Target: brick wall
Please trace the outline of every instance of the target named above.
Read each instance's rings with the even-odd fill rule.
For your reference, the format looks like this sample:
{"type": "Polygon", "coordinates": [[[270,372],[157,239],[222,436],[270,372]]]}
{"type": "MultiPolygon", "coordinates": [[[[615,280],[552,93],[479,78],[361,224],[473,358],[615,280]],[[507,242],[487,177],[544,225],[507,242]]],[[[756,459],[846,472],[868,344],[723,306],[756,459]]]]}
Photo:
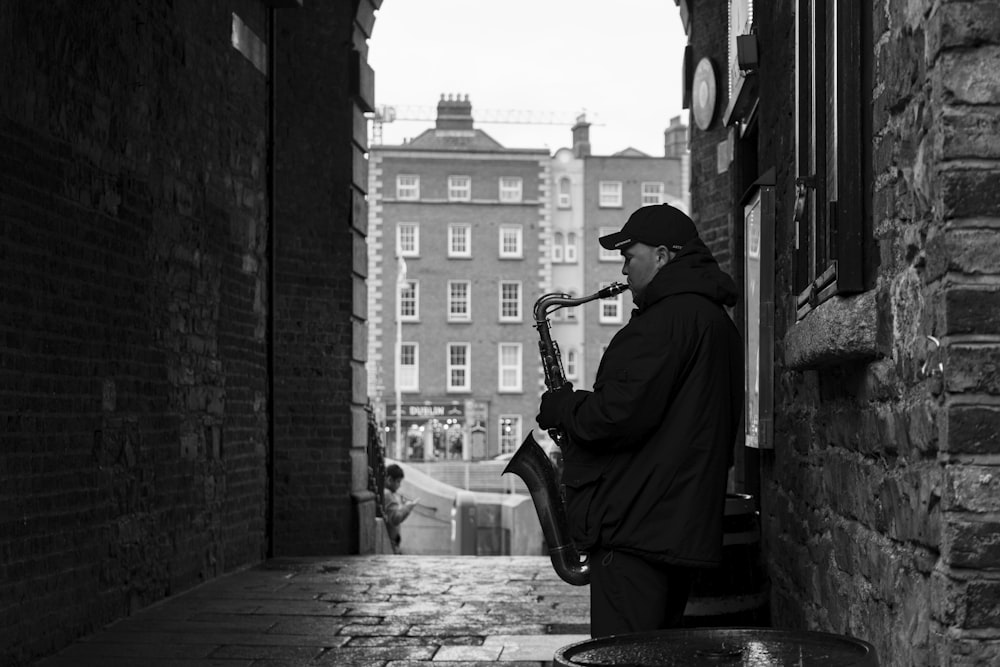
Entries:
{"type": "Polygon", "coordinates": [[[700,235],[725,271],[732,272],[732,245],[734,240],[730,232],[732,221],[732,176],[728,169],[719,174],[719,145],[729,143],[729,130],[721,121],[728,103],[726,77],[728,4],[709,0],[689,2],[695,27],[690,31],[691,65],[692,72],[702,58],[711,58],[717,74],[717,103],[713,122],[705,131],[698,127],[692,114],[687,121],[690,128],[691,213],[700,235]]]}
{"type": "Polygon", "coordinates": [[[364,278],[364,108],[372,95],[364,53],[376,3],[308,3],[309,8],[278,12],[279,78],[276,197],[268,197],[268,9],[256,0],[41,3],[13,0],[0,4],[0,126],[0,547],[0,663],[21,665],[144,605],[265,557],[271,535],[282,554],[341,553],[365,549],[374,528],[374,506],[365,487],[364,278]],[[275,255],[275,418],[269,423],[269,272],[272,249],[275,255]],[[274,522],[269,526],[269,482],[276,488],[274,522]],[[269,248],[269,203],[279,227],[269,248]],[[231,42],[235,14],[245,55],[231,42]]]}
{"type": "Polygon", "coordinates": [[[760,168],[777,168],[777,248],[775,450],[762,456],[764,548],[771,577],[774,625],[824,630],[862,637],[876,645],[882,665],[991,665],[1000,658],[997,595],[997,413],[998,302],[1000,270],[995,251],[1000,210],[996,196],[1000,167],[994,108],[1000,102],[999,17],[995,2],[875,2],[874,171],[872,210],[879,259],[874,291],[826,303],[811,315],[834,333],[832,337],[804,335],[791,306],[791,272],[793,175],[789,172],[793,35],[788,1],[757,17],[761,48],[760,168]],[[837,336],[861,326],[872,330],[872,342],[862,359],[837,336]]]}

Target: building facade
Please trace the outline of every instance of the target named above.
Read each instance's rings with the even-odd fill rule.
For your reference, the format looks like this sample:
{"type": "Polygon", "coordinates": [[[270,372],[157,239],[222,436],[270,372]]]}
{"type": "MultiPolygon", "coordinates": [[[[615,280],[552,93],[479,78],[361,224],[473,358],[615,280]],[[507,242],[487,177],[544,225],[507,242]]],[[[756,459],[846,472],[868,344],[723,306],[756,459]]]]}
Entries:
{"type": "MultiPolygon", "coordinates": [[[[384,417],[388,449],[396,457],[413,460],[480,459],[511,453],[535,426],[539,395],[544,389],[533,310],[539,296],[556,292],[580,299],[621,278],[620,254],[598,253],[597,235],[619,229],[630,212],[642,204],[683,201],[681,183],[686,154],[654,158],[632,149],[606,158],[589,154],[589,124],[582,116],[573,130],[574,145],[550,155],[546,149],[507,149],[475,127],[470,101],[449,95],[439,101],[436,125],[402,146],[374,146],[371,152],[369,381],[376,410],[384,417]]],[[[580,387],[591,386],[602,349],[627,319],[631,298],[627,294],[593,304],[556,310],[549,319],[568,379],[580,387]]],[[[674,148],[684,127],[675,127],[668,136],[674,148]]]]}
{"type": "Polygon", "coordinates": [[[742,487],[759,499],[774,626],[851,634],[875,644],[881,665],[985,665],[1000,662],[1000,599],[998,533],[998,385],[994,366],[1000,344],[998,237],[1000,165],[996,109],[1000,101],[1000,13],[995,2],[751,2],[747,0],[678,0],[688,36],[687,94],[692,120],[692,209],[701,229],[717,229],[745,292],[740,318],[748,343],[748,376],[747,445],[741,449],[742,487]]]}

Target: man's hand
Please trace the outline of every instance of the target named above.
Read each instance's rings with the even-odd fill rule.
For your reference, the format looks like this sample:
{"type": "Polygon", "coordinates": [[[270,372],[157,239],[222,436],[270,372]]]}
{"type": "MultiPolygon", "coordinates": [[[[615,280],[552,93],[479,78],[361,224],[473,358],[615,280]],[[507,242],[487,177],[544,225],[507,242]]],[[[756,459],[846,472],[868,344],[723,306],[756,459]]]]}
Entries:
{"type": "Polygon", "coordinates": [[[568,383],[559,389],[547,391],[542,394],[540,408],[536,420],[540,427],[546,429],[552,428],[558,426],[562,420],[563,409],[567,403],[573,397],[573,388],[572,384],[568,383]]]}

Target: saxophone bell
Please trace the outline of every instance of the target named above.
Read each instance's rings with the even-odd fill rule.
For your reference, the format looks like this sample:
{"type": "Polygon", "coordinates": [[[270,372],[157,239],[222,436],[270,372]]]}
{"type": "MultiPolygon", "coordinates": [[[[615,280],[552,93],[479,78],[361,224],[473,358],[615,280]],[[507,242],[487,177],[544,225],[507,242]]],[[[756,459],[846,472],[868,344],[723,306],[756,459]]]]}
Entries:
{"type": "Polygon", "coordinates": [[[530,433],[509,461],[502,474],[513,473],[522,479],[529,490],[542,530],[553,568],[564,582],[578,586],[589,584],[590,566],[587,558],[582,556],[568,536],[568,525],[553,466],[543,450],[530,433]]]}

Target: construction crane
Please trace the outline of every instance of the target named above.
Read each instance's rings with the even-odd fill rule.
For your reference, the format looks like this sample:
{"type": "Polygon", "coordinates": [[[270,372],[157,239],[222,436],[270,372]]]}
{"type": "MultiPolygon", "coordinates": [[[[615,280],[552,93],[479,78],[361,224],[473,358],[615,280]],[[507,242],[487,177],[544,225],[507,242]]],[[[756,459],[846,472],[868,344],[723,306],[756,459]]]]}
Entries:
{"type": "MultiPolygon", "coordinates": [[[[476,124],[560,125],[570,127],[579,122],[587,122],[591,125],[604,125],[600,122],[588,121],[586,109],[580,112],[523,110],[503,110],[477,109],[474,118],[476,124]]],[[[370,117],[372,121],[372,144],[381,144],[383,124],[398,121],[436,121],[438,108],[429,106],[405,105],[377,105],[375,111],[370,117]]]]}

